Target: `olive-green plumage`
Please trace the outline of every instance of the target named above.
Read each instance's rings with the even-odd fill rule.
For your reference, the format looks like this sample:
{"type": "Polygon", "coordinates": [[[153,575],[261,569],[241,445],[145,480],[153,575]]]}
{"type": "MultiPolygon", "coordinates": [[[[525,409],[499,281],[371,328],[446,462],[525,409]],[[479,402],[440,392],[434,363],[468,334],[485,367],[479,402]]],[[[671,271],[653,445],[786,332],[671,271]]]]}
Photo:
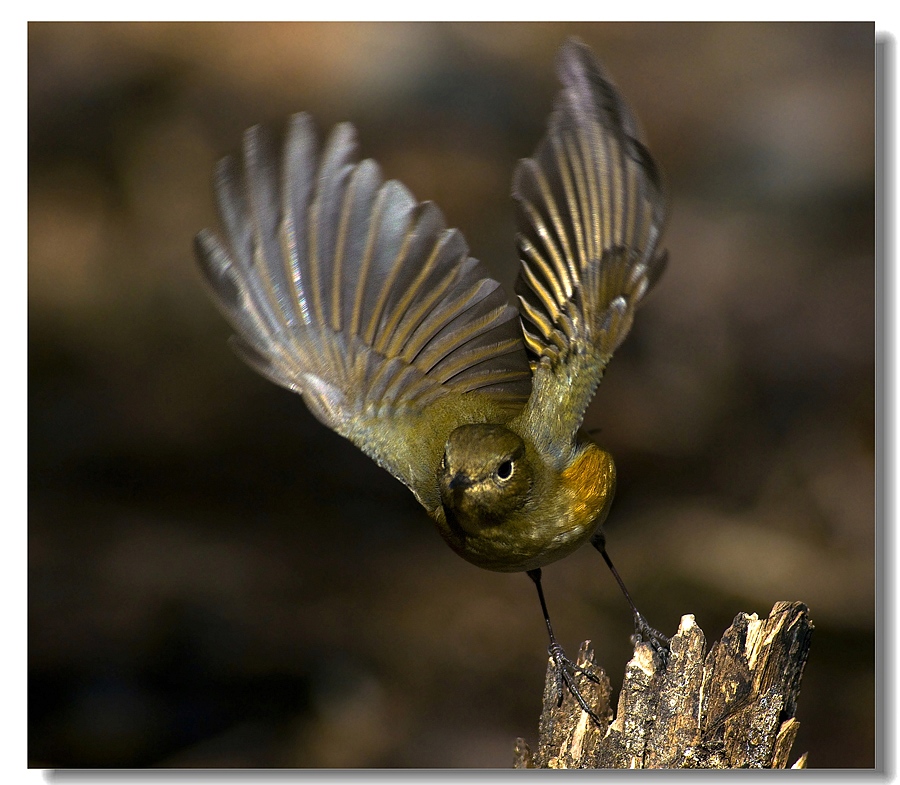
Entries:
{"type": "Polygon", "coordinates": [[[522,268],[517,285],[520,311],[511,308],[502,289],[469,254],[461,233],[447,227],[434,203],[418,203],[400,182],[383,180],[374,161],[356,162],[355,132],[349,124],[338,125],[321,153],[307,114],[292,117],[280,166],[258,127],[245,133],[243,179],[231,158],[219,163],[216,189],[225,241],[205,230],[196,237],[198,260],[214,299],[237,332],[232,344],[247,362],[266,377],[301,394],[316,418],[353,442],[412,490],[452,549],[475,565],[498,571],[533,570],[567,555],[587,540],[605,520],[616,487],[613,459],[579,432],[582,418],[611,356],[628,333],[637,304],[660,276],[666,255],[657,251],[666,208],[657,167],[644,145],[633,114],[587,47],[571,39],[560,49],[559,72],[563,86],[545,136],[533,157],[520,162],[514,177],[522,268]]]}

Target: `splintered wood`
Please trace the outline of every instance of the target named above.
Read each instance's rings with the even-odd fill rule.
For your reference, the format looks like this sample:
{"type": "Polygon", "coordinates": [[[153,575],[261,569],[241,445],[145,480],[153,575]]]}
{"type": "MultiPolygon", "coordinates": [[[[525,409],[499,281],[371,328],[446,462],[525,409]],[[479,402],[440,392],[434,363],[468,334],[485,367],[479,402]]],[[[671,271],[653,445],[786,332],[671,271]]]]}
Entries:
{"type": "MultiPolygon", "coordinates": [[[[598,677],[598,684],[577,673],[576,684],[603,723],[599,728],[566,690],[559,708],[552,668],[548,666],[536,753],[522,738],[516,740],[514,768],[786,768],[799,725],[795,717],[798,694],[813,627],[805,604],[778,602],[765,620],[741,612],[719,641],[706,651],[706,638],[691,614],[683,616],[665,666],[647,643],[638,644],[626,670],[615,718],[610,703],[610,681],[596,662],[588,641],[579,650],[578,664],[598,677]]],[[[794,763],[793,768],[806,768],[805,754],[794,763]]]]}

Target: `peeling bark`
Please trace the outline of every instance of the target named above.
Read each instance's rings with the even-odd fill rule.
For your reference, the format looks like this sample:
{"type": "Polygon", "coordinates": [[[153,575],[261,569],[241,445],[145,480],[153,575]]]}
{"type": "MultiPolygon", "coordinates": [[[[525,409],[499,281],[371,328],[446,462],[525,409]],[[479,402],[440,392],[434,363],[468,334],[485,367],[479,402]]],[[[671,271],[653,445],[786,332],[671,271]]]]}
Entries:
{"type": "MultiPolygon", "coordinates": [[[[589,640],[582,644],[577,663],[595,675],[599,684],[577,673],[576,684],[603,724],[599,728],[567,691],[558,705],[552,667],[548,666],[536,752],[521,738],[515,742],[514,768],[786,768],[799,725],[795,717],[800,684],[808,653],[813,626],[805,604],[778,602],[765,620],[741,612],[719,640],[707,652],[705,636],[691,615],[683,616],[665,665],[646,642],[637,645],[632,660],[628,663],[615,716],[612,711],[610,682],[604,671],[595,663],[589,640]]],[[[793,768],[806,768],[805,753],[794,763],[793,768]]]]}

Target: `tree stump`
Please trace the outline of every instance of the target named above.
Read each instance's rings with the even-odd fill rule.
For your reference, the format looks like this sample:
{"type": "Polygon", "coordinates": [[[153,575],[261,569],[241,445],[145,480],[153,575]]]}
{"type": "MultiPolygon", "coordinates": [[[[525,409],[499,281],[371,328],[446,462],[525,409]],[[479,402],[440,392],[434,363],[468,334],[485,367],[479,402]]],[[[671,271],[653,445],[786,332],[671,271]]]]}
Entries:
{"type": "MultiPolygon", "coordinates": [[[[599,728],[566,690],[559,707],[552,667],[548,666],[536,753],[520,737],[515,744],[514,768],[787,768],[790,751],[800,725],[795,716],[800,684],[813,630],[807,607],[801,603],[778,602],[766,620],[742,612],[707,654],[705,636],[691,615],[683,616],[665,665],[648,644],[639,642],[626,669],[615,719],[610,702],[611,690],[607,674],[595,663],[589,640],[582,644],[577,663],[598,677],[598,684],[577,673],[577,687],[604,724],[599,728]]],[[[791,768],[806,768],[805,752],[791,768]]]]}

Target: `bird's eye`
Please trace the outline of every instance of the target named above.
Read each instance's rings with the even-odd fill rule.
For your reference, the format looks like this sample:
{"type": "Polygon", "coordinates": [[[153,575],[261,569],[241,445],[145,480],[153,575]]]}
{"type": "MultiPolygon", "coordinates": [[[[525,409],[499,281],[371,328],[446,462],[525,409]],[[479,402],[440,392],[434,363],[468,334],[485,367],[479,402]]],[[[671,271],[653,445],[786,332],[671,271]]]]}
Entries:
{"type": "Polygon", "coordinates": [[[509,460],[506,460],[497,467],[496,476],[501,480],[507,480],[511,477],[513,470],[513,462],[509,460]]]}

